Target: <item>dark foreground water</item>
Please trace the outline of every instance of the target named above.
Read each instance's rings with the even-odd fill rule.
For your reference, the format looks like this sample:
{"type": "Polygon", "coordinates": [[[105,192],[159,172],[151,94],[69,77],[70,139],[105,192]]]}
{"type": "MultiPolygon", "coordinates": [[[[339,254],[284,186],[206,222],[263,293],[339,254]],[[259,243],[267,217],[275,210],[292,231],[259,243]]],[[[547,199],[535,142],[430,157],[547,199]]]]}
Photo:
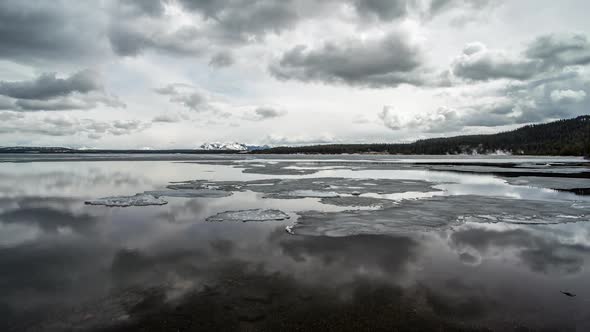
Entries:
{"type": "MultiPolygon", "coordinates": [[[[181,163],[182,156],[131,158],[101,156],[90,162],[87,155],[65,161],[55,156],[0,157],[0,204],[0,331],[176,331],[237,330],[252,331],[317,330],[352,331],[371,330],[450,331],[590,331],[590,198],[584,194],[590,186],[589,164],[577,158],[445,158],[343,157],[288,157],[198,156],[181,163]],[[162,205],[115,207],[84,204],[113,202],[99,198],[137,195],[162,205]]],[[[124,204],[130,199],[117,197],[124,204]]]]}

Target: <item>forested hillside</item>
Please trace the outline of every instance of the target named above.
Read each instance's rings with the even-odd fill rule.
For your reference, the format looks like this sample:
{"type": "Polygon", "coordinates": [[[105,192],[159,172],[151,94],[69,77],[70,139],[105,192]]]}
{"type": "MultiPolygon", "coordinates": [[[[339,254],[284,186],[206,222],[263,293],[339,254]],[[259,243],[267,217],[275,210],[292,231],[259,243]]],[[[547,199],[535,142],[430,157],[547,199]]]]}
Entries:
{"type": "Polygon", "coordinates": [[[474,135],[427,139],[405,144],[349,144],[321,145],[294,147],[280,147],[259,151],[252,153],[274,153],[278,154],[301,153],[335,154],[348,153],[378,153],[401,154],[468,154],[475,153],[484,154],[499,151],[508,152],[513,154],[536,155],[561,155],[590,156],[590,116],[586,115],[571,119],[561,120],[544,124],[528,125],[512,131],[489,135],[474,135]]]}

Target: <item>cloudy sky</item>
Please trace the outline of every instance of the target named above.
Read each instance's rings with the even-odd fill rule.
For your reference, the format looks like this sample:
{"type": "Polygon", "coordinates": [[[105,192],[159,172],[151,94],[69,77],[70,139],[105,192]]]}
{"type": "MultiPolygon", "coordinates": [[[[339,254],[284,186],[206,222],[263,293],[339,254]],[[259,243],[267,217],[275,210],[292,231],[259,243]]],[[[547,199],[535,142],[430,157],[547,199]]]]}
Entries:
{"type": "Polygon", "coordinates": [[[495,132],[527,124],[590,113],[590,3],[585,0],[121,0],[0,0],[0,146],[27,145],[120,148],[194,148],[205,142],[235,141],[253,144],[289,145],[334,142],[400,142],[435,136],[495,132]]]}

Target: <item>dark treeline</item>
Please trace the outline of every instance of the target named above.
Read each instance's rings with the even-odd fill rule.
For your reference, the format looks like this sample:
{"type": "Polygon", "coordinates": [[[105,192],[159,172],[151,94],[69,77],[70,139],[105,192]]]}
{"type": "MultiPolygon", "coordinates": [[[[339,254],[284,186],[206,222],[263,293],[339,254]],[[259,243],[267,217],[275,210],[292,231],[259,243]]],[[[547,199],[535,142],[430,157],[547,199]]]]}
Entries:
{"type": "Polygon", "coordinates": [[[364,153],[411,154],[432,154],[437,155],[452,154],[493,153],[497,151],[509,152],[513,154],[532,155],[559,155],[590,156],[590,116],[586,115],[571,119],[561,120],[549,123],[525,126],[512,131],[489,135],[472,135],[420,140],[413,143],[397,144],[335,144],[293,147],[278,147],[270,149],[252,152],[260,154],[283,154],[300,153],[323,154],[364,153]]]}

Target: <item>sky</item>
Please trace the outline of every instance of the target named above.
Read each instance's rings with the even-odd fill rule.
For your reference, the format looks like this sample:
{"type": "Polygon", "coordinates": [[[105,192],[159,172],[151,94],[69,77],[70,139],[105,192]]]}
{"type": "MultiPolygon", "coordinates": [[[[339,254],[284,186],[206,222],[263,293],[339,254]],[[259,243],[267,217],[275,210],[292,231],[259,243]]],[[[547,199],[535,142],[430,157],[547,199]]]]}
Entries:
{"type": "Polygon", "coordinates": [[[0,146],[56,146],[96,148],[196,148],[206,142],[237,142],[261,145],[293,145],[333,143],[407,142],[422,138],[500,132],[524,125],[590,114],[590,2],[583,0],[143,0],[0,0],[0,146]]]}

